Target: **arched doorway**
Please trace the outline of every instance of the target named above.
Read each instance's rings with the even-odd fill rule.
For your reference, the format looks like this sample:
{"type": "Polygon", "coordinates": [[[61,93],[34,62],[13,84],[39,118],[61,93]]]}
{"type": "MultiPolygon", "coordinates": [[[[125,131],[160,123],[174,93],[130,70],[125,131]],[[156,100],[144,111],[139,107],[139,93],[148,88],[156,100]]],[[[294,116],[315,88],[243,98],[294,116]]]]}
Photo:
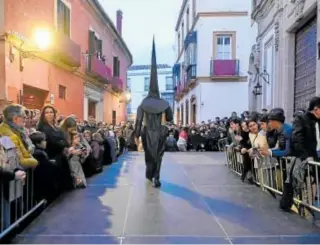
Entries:
{"type": "Polygon", "coordinates": [[[186,124],[189,124],[189,100],[186,100],[185,105],[186,120],[186,124]]]}
{"type": "Polygon", "coordinates": [[[184,125],[184,107],[182,103],[181,106],[181,110],[180,108],[181,116],[180,120],[182,125],[184,125]]]}
{"type": "Polygon", "coordinates": [[[196,123],[197,106],[197,104],[196,97],[194,96],[192,96],[190,100],[191,108],[191,123],[196,123]]]}

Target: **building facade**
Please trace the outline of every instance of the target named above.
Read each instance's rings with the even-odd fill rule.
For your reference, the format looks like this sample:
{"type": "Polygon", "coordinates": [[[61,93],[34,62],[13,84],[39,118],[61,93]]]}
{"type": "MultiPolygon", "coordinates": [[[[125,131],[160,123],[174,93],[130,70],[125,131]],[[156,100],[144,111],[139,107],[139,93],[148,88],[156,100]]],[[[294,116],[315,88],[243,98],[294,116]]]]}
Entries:
{"type": "Polygon", "coordinates": [[[123,103],[123,93],[126,89],[126,76],[127,68],[132,64],[132,56],[121,35],[122,23],[122,11],[117,11],[117,28],[112,22],[97,0],[80,1],[72,0],[30,0],[26,1],[10,0],[2,0],[0,4],[0,10],[1,14],[0,25],[3,40],[0,47],[0,99],[2,107],[9,103],[19,103],[30,109],[40,109],[46,104],[51,104],[58,109],[59,113],[64,115],[76,114],[79,119],[86,119],[90,116],[94,116],[98,120],[110,123],[126,120],[126,103],[123,103]],[[50,45],[45,49],[41,49],[33,38],[36,33],[44,38],[50,35],[50,45]]]}
{"type": "Polygon", "coordinates": [[[294,111],[298,109],[306,109],[311,98],[320,93],[320,71],[316,68],[320,66],[319,55],[319,18],[317,17],[320,1],[314,0],[270,0],[262,1],[257,0],[252,2],[252,19],[258,24],[258,32],[256,40],[256,44],[252,47],[252,52],[250,62],[251,77],[265,77],[268,79],[252,79],[248,89],[252,91],[257,91],[257,85],[262,88],[260,93],[253,93],[249,96],[250,108],[257,110],[264,108],[269,109],[273,107],[282,107],[285,111],[288,120],[292,119],[294,111]],[[262,76],[264,72],[266,76],[262,76]]]}
{"type": "Polygon", "coordinates": [[[256,30],[255,26],[250,25],[252,22],[250,17],[251,5],[251,0],[240,1],[236,0],[215,1],[207,0],[184,0],[180,12],[175,29],[176,37],[176,43],[175,47],[177,60],[173,68],[173,76],[176,88],[175,120],[180,121],[184,124],[197,123],[218,117],[228,116],[234,111],[240,113],[248,108],[248,89],[247,80],[248,62],[252,44],[255,42],[256,30]]]}
{"type": "MultiPolygon", "coordinates": [[[[130,90],[131,94],[131,101],[128,105],[127,109],[129,121],[130,120],[134,121],[137,113],[137,109],[142,101],[147,95],[149,90],[150,77],[150,73],[151,65],[134,65],[129,68],[127,76],[128,86],[130,90]]],[[[172,67],[168,65],[164,64],[157,64],[158,81],[159,89],[162,98],[168,101],[173,109],[174,103],[174,87],[172,75],[172,67]]]]}

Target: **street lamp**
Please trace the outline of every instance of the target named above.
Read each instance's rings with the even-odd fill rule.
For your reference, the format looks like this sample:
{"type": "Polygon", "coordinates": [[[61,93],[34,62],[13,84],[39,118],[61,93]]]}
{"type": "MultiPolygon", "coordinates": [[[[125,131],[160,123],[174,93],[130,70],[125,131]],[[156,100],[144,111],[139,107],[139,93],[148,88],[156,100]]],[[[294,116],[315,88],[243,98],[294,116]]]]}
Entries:
{"type": "Polygon", "coordinates": [[[131,95],[130,91],[126,91],[125,93],[125,97],[127,102],[131,101],[131,95]]]}
{"type": "Polygon", "coordinates": [[[255,96],[263,94],[262,93],[262,85],[261,87],[259,80],[256,85],[255,84],[254,88],[252,92],[255,96]]]}
{"type": "Polygon", "coordinates": [[[47,29],[38,28],[34,30],[33,35],[33,41],[39,49],[43,51],[49,49],[53,42],[53,36],[51,31],[47,29]]]}
{"type": "Polygon", "coordinates": [[[127,90],[123,92],[120,96],[120,101],[118,102],[123,103],[129,103],[131,100],[131,94],[129,90],[127,90]]]}

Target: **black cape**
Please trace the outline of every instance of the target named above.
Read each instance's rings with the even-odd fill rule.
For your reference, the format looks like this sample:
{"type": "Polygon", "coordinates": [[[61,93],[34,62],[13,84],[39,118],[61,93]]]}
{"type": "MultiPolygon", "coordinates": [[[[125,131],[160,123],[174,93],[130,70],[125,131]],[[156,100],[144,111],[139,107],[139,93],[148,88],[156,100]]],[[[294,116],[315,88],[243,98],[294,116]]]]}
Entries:
{"type": "Polygon", "coordinates": [[[151,180],[154,178],[159,180],[160,176],[160,171],[162,159],[165,149],[166,138],[168,134],[168,128],[165,126],[166,122],[171,122],[173,119],[173,113],[168,102],[161,98],[158,85],[156,56],[154,39],[153,39],[151,66],[150,83],[148,96],[144,99],[138,108],[136,117],[135,130],[135,135],[138,139],[141,136],[143,146],[145,154],[146,170],[146,177],[151,180]]]}

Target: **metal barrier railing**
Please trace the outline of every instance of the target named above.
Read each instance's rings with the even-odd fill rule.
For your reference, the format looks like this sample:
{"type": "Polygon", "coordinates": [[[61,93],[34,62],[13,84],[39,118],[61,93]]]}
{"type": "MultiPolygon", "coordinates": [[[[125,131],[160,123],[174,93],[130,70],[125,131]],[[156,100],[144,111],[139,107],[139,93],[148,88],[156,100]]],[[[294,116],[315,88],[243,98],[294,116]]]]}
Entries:
{"type": "MultiPolygon", "coordinates": [[[[284,157],[279,159],[270,157],[251,158],[251,168],[253,177],[253,181],[265,191],[266,190],[274,195],[282,195],[285,181],[287,176],[287,170],[291,163],[291,157],[284,157]]],[[[320,195],[319,174],[320,162],[309,161],[306,166],[306,172],[303,180],[303,184],[300,189],[295,191],[294,200],[295,205],[298,207],[298,213],[303,216],[305,216],[307,212],[320,212],[320,195]]],[[[241,176],[244,168],[244,158],[242,154],[234,149],[234,148],[227,145],[225,149],[227,161],[227,165],[229,169],[239,175],[241,176]]]]}
{"type": "Polygon", "coordinates": [[[34,174],[32,169],[28,169],[26,172],[26,178],[23,182],[19,180],[14,180],[9,182],[5,182],[0,179],[0,241],[5,238],[8,234],[16,228],[28,217],[35,211],[39,208],[46,203],[46,200],[36,200],[34,193],[34,174]]]}
{"type": "Polygon", "coordinates": [[[218,147],[219,151],[221,151],[225,149],[226,145],[228,145],[228,139],[226,138],[222,138],[218,140],[218,147]]]}

